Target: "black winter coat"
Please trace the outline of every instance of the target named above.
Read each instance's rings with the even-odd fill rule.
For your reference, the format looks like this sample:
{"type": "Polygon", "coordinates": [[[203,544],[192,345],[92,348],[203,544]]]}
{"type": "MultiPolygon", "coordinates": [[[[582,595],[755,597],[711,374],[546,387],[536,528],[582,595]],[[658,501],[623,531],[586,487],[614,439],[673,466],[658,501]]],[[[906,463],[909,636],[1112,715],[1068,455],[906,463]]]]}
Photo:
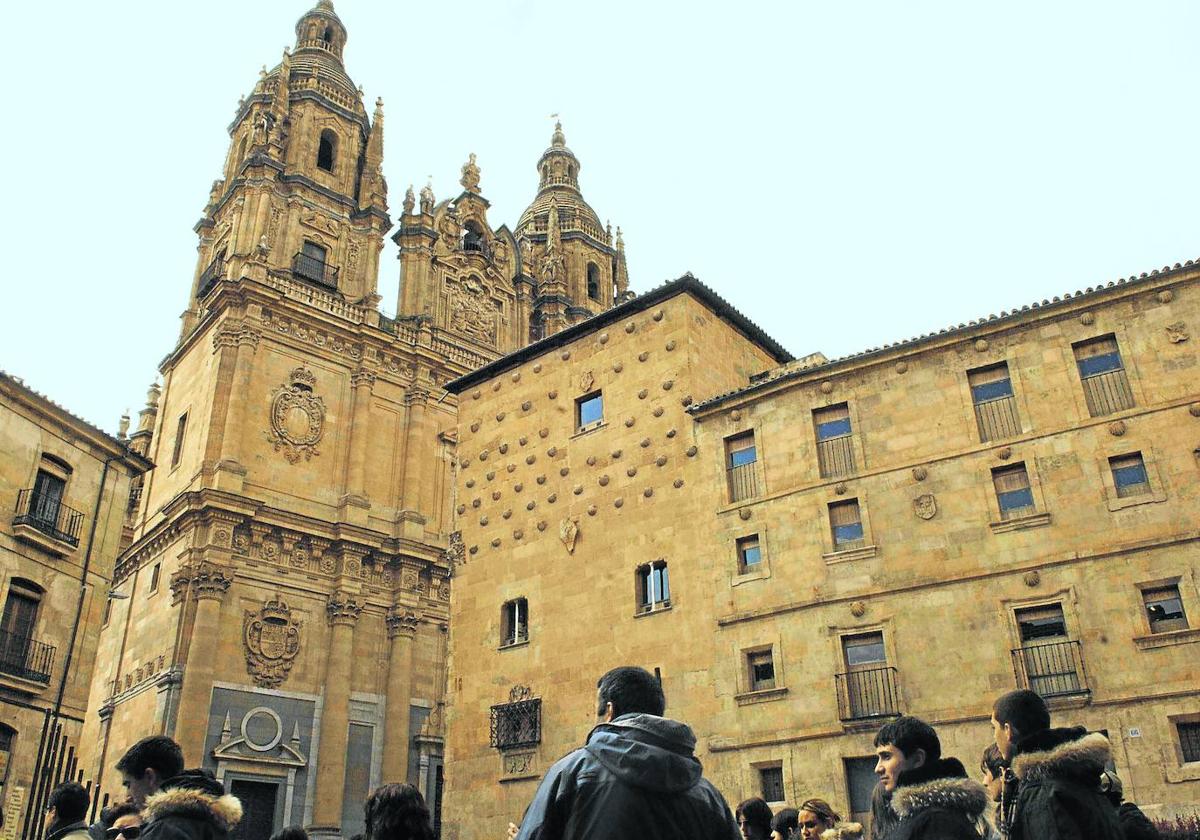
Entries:
{"type": "Polygon", "coordinates": [[[147,799],[143,815],[145,822],[141,837],[145,840],[228,840],[229,833],[238,823],[242,814],[240,802],[234,797],[225,793],[223,787],[209,771],[187,770],[163,783],[162,789],[147,799]]]}
{"type": "Polygon", "coordinates": [[[1109,760],[1110,750],[1108,739],[1100,733],[1089,733],[1082,727],[1043,730],[1015,743],[1012,769],[1019,783],[1009,840],[1122,840],[1122,833],[1115,808],[1099,788],[1100,774],[1109,760]]]}
{"type": "Polygon", "coordinates": [[[657,840],[742,840],[729,806],[718,791],[702,777],[702,766],[693,753],[696,739],[688,725],[649,714],[629,714],[593,728],[584,746],[561,759],[549,769],[524,817],[516,840],[628,840],[632,838],[653,838],[657,840]]]}
{"type": "Polygon", "coordinates": [[[945,758],[919,768],[901,773],[898,784],[891,797],[891,807],[900,821],[886,836],[888,840],[982,840],[993,836],[994,831],[984,815],[990,803],[986,789],[978,782],[967,778],[962,763],[953,758],[945,758]]]}
{"type": "Polygon", "coordinates": [[[1135,803],[1125,802],[1118,807],[1118,818],[1124,840],[1161,840],[1161,834],[1154,825],[1145,815],[1135,803]]]}

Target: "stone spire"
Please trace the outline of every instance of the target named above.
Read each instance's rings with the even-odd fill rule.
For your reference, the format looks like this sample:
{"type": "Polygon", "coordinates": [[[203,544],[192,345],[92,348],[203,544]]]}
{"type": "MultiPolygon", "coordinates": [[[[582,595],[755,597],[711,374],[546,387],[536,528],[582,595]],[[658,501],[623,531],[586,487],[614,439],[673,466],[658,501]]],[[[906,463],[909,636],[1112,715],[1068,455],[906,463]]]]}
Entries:
{"type": "Polygon", "coordinates": [[[381,97],[376,99],[376,105],[370,128],[364,156],[363,174],[359,198],[359,207],[364,209],[373,205],[386,212],[387,206],[387,192],[386,183],[382,173],[384,126],[383,101],[381,97]]]}

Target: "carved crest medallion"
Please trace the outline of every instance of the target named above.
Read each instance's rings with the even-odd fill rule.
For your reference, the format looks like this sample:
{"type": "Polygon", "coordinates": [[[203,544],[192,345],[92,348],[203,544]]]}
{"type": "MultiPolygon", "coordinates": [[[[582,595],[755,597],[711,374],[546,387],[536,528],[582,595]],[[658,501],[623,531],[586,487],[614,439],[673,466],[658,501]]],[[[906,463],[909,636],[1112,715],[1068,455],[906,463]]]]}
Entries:
{"type": "Polygon", "coordinates": [[[594,383],[594,376],[591,370],[586,370],[581,374],[579,384],[580,390],[585,392],[590,391],[594,383]]]}
{"type": "Polygon", "coordinates": [[[924,494],[914,499],[914,512],[920,518],[926,520],[930,520],[936,516],[937,512],[936,498],[931,494],[924,494]]]}
{"type": "Polygon", "coordinates": [[[560,522],[559,533],[560,538],[569,554],[573,554],[579,530],[577,521],[573,519],[564,519],[560,522]]]}
{"type": "Polygon", "coordinates": [[[300,624],[292,619],[291,611],[286,602],[277,598],[266,601],[260,610],[245,612],[243,638],[248,672],[258,686],[266,688],[278,688],[286,679],[300,648],[300,624]]]}
{"type": "Polygon", "coordinates": [[[312,393],[316,380],[314,375],[303,367],[298,367],[290,374],[290,384],[277,389],[271,402],[269,419],[270,427],[268,436],[276,451],[282,451],[289,462],[295,464],[303,457],[306,461],[319,454],[316,446],[323,435],[326,410],[321,398],[312,393]]]}
{"type": "Polygon", "coordinates": [[[1181,343],[1188,340],[1189,336],[1185,322],[1176,322],[1166,326],[1166,330],[1168,339],[1171,343],[1181,343]]]}
{"type": "Polygon", "coordinates": [[[487,290],[479,279],[470,276],[450,287],[450,316],[451,328],[489,344],[494,344],[496,340],[496,312],[490,301],[487,290]]]}

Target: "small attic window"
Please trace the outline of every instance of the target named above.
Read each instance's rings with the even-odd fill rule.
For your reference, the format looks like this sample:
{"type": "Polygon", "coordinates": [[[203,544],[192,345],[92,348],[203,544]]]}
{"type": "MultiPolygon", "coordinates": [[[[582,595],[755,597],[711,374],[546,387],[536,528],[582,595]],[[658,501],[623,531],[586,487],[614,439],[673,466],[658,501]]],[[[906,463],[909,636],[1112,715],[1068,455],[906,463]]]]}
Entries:
{"type": "Polygon", "coordinates": [[[333,173],[334,168],[334,161],[336,154],[337,136],[332,130],[326,129],[321,133],[317,157],[317,167],[325,171],[333,173]]]}

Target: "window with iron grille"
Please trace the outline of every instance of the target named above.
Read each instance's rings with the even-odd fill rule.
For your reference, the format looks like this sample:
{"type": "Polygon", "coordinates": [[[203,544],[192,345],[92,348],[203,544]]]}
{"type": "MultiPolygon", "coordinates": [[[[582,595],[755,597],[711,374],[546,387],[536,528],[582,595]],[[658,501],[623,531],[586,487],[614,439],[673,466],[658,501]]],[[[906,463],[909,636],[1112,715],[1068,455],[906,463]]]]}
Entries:
{"type": "Polygon", "coordinates": [[[782,766],[759,767],[760,786],[762,798],[768,802],[780,802],[785,800],[782,766]]]}
{"type": "Polygon", "coordinates": [[[757,454],[754,433],[748,432],[725,439],[726,465],[731,502],[755,497],[759,494],[756,470],[757,454]]]}
{"type": "Polygon", "coordinates": [[[1200,762],[1200,722],[1176,722],[1183,762],[1200,762]]]}
{"type": "Polygon", "coordinates": [[[864,543],[864,534],[859,503],[857,499],[846,500],[829,504],[829,517],[834,550],[840,551],[863,547],[864,543]]]}
{"type": "Polygon", "coordinates": [[[758,691],[772,689],[776,686],[773,654],[771,649],[747,652],[746,657],[749,679],[748,683],[751,691],[758,691]]]}
{"type": "Polygon", "coordinates": [[[652,563],[646,564],[638,568],[636,573],[637,587],[637,606],[638,612],[648,612],[659,609],[665,609],[671,605],[669,580],[667,564],[665,560],[657,560],[652,563]]]}
{"type": "Polygon", "coordinates": [[[529,641],[528,626],[528,604],[526,598],[518,598],[506,602],[502,605],[501,622],[501,647],[522,644],[529,641]]]}
{"type": "Polygon", "coordinates": [[[1173,585],[1142,589],[1142,595],[1151,631],[1156,633],[1189,629],[1178,585],[1173,585]]]}
{"type": "Polygon", "coordinates": [[[501,750],[536,745],[541,741],[541,698],[533,698],[491,706],[490,735],[490,746],[501,750]]]}
{"type": "Polygon", "coordinates": [[[1028,474],[1024,462],[1014,465],[993,469],[992,475],[1001,517],[1006,520],[1032,514],[1036,511],[1028,474]]]}
{"type": "Polygon", "coordinates": [[[852,429],[847,402],[814,410],[813,417],[817,443],[819,469],[821,477],[826,478],[852,474],[855,469],[852,441],[852,429]]]}
{"type": "Polygon", "coordinates": [[[1001,363],[971,370],[967,372],[981,442],[1019,435],[1021,429],[1016,408],[1015,398],[1007,363],[1001,363]]]}
{"type": "Polygon", "coordinates": [[[1134,401],[1115,335],[1109,334],[1072,345],[1089,412],[1093,416],[1101,416],[1134,407],[1134,401]]]}
{"type": "Polygon", "coordinates": [[[743,574],[761,567],[761,548],[758,534],[737,539],[736,546],[739,574],[743,574]]]}
{"type": "Polygon", "coordinates": [[[1112,474],[1117,497],[1124,498],[1151,493],[1148,476],[1143,457],[1140,451],[1126,455],[1110,458],[1109,463],[1112,474]]]}

